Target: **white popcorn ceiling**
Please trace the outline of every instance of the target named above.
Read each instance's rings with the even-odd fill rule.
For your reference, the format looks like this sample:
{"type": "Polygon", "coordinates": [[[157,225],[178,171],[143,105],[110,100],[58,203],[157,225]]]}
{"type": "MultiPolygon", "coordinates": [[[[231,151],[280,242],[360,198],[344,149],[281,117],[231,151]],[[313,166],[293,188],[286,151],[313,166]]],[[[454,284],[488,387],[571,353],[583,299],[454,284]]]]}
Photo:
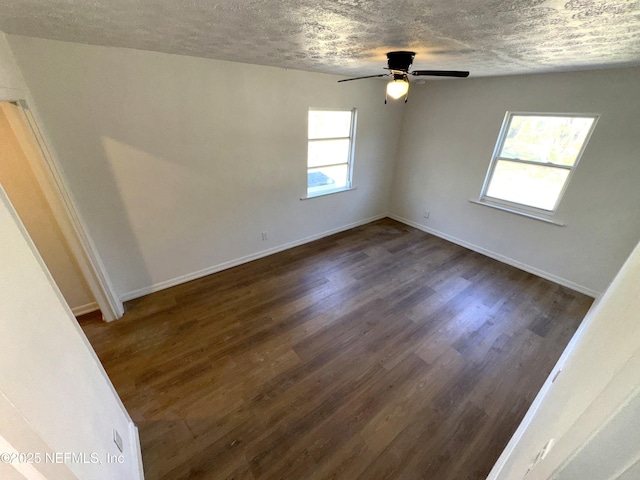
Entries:
{"type": "Polygon", "coordinates": [[[0,30],[10,33],[90,44],[125,47],[343,75],[364,75],[384,73],[385,53],[392,50],[412,50],[418,52],[412,69],[447,69],[470,70],[472,76],[485,76],[640,65],[640,0],[248,0],[209,1],[204,0],[2,0],[0,11],[0,30]]]}

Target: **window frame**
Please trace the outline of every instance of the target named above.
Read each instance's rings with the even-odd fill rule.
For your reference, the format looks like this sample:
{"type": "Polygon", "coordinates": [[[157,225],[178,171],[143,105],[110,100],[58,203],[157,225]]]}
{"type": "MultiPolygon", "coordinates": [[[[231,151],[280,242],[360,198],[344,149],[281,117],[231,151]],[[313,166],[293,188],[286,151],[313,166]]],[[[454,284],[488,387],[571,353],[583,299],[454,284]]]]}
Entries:
{"type": "Polygon", "coordinates": [[[593,113],[531,112],[507,111],[504,118],[480,194],[479,203],[516,213],[520,213],[534,218],[547,219],[554,217],[576,169],[589,142],[600,116],[593,113]],[[593,121],[574,163],[572,166],[548,163],[544,163],[527,160],[500,157],[499,154],[502,150],[512,121],[515,116],[591,118],[593,121]],[[556,168],[570,171],[551,211],[550,210],[488,196],[487,191],[497,165],[499,161],[503,161],[556,168]]]}
{"type": "Polygon", "coordinates": [[[307,111],[307,144],[306,175],[307,180],[306,195],[303,199],[313,198],[355,189],[353,188],[353,169],[355,153],[355,139],[357,120],[357,108],[355,107],[349,109],[343,108],[313,107],[309,107],[307,111]],[[309,158],[308,149],[310,142],[319,142],[333,140],[349,140],[348,156],[347,161],[325,166],[337,166],[346,164],[347,168],[346,183],[345,187],[338,187],[310,193],[308,183],[308,175],[310,169],[316,169],[320,167],[309,167],[309,158]],[[333,137],[309,139],[309,113],[313,111],[334,112],[351,112],[351,121],[348,137],[333,137]]]}

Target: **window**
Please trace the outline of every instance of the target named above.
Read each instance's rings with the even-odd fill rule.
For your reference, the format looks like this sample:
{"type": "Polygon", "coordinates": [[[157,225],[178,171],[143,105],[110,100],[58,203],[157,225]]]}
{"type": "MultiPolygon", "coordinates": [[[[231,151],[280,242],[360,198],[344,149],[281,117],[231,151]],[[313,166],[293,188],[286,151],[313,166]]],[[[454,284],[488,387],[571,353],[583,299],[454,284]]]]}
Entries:
{"type": "Polygon", "coordinates": [[[513,113],[507,112],[481,194],[480,201],[486,203],[533,215],[550,216],[554,214],[575,168],[592,132],[598,117],[594,115],[570,115],[527,113],[513,113]]]}
{"type": "Polygon", "coordinates": [[[311,197],[344,190],[351,189],[351,184],[356,116],[356,110],[331,110],[309,109],[308,118],[308,147],[307,170],[307,197],[311,197]]]}

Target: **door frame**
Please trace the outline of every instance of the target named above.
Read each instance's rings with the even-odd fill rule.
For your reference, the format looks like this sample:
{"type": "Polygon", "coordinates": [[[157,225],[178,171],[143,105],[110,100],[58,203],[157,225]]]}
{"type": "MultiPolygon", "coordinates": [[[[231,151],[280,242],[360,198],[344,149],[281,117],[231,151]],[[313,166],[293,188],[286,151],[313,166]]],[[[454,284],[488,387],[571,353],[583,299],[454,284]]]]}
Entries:
{"type": "Polygon", "coordinates": [[[115,291],[97,250],[80,215],[74,199],[59,168],[54,153],[37,120],[37,112],[33,111],[24,98],[15,100],[1,100],[17,105],[21,114],[24,125],[29,131],[40,154],[40,158],[28,159],[38,182],[52,210],[53,214],[94,298],[100,309],[104,320],[108,322],[120,318],[124,313],[124,306],[115,291]]]}

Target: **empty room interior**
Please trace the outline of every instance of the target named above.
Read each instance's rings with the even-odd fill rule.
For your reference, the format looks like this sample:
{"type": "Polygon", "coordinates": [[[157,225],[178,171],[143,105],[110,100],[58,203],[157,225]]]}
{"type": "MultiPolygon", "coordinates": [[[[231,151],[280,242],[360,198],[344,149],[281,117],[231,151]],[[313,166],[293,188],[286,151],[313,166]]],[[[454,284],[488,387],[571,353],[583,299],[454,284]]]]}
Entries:
{"type": "Polygon", "coordinates": [[[0,15],[0,476],[8,480],[352,479],[463,480],[632,480],[640,476],[640,4],[630,1],[443,2],[322,1],[152,2],[5,0],[0,15]]]}

